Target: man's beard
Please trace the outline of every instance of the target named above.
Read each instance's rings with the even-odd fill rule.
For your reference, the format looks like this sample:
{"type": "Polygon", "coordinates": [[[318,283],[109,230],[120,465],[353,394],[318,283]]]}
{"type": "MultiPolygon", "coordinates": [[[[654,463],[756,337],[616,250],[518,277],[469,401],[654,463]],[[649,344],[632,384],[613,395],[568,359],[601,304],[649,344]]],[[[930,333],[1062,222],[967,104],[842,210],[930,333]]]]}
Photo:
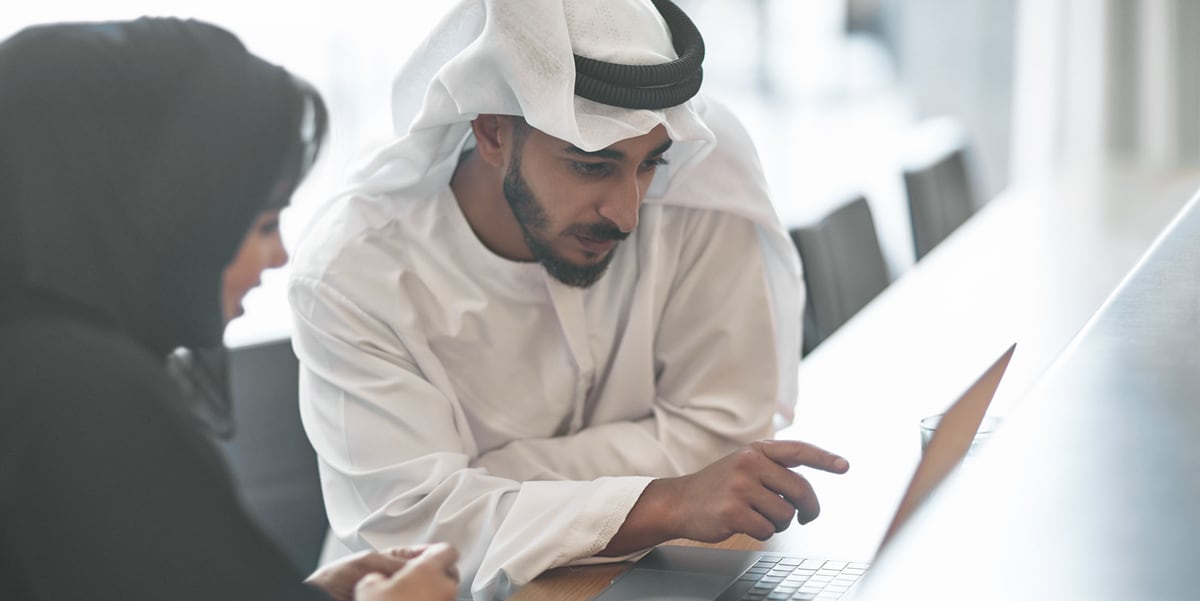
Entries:
{"type": "MultiPolygon", "coordinates": [[[[533,257],[543,266],[552,277],[567,285],[582,288],[590,287],[604,274],[615,253],[615,247],[597,263],[586,265],[577,265],[562,257],[553,250],[545,238],[548,221],[544,210],[519,173],[520,165],[519,157],[513,159],[503,181],[503,193],[514,214],[533,257]]],[[[622,240],[629,235],[610,223],[598,223],[589,225],[573,225],[563,233],[577,235],[596,240],[622,240]]]]}

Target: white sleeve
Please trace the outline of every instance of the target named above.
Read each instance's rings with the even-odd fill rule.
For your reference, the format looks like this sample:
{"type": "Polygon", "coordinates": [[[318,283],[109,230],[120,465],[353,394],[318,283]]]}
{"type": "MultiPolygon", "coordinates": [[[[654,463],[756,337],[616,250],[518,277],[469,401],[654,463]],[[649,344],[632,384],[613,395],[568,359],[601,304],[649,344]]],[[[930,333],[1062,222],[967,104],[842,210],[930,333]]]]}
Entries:
{"type": "Polygon", "coordinates": [[[758,228],[747,220],[710,210],[681,211],[685,220],[680,229],[686,233],[680,245],[678,263],[653,343],[657,384],[651,414],[640,420],[589,425],[574,435],[551,438],[518,440],[480,456],[472,465],[485,468],[488,472],[517,480],[541,479],[588,480],[602,476],[633,475],[673,476],[694,472],[744,444],[770,435],[779,379],[773,320],[758,228]]]}
{"type": "Polygon", "coordinates": [[[474,444],[459,407],[428,380],[438,377],[417,367],[434,365],[413,354],[390,327],[360,310],[353,302],[316,279],[294,276],[289,291],[296,321],[293,342],[301,363],[300,406],[304,427],[318,455],[327,512],[334,535],[351,550],[440,541],[453,543],[463,556],[459,566],[476,598],[488,598],[507,583],[521,586],[545,570],[600,552],[608,543],[650,479],[644,477],[604,478],[591,481],[519,482],[469,466],[474,444]]]}

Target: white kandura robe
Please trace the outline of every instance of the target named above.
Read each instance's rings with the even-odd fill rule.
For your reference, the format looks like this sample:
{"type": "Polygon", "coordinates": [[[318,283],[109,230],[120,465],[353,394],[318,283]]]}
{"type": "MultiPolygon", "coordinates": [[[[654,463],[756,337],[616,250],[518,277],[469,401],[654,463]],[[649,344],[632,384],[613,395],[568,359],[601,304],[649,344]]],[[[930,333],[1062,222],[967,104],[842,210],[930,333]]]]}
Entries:
{"type": "Polygon", "coordinates": [[[750,217],[771,213],[752,145],[736,120],[710,102],[709,123],[723,143],[693,169],[709,178],[703,192],[744,196],[745,214],[676,205],[648,196],[635,232],[619,245],[607,273],[588,290],[557,283],[539,264],[512,262],[490,253],[474,235],[447,185],[431,198],[408,198],[394,193],[340,198],[316,219],[297,256],[289,294],[296,320],[294,345],[301,362],[301,411],[305,427],[318,454],[327,510],[335,538],[351,550],[448,540],[460,549],[463,584],[481,598],[527,582],[550,567],[579,562],[605,548],[652,477],[693,473],[745,443],[770,435],[776,404],[792,405],[797,356],[779,356],[776,337],[781,328],[796,342],[800,309],[773,307],[772,286],[799,288],[797,262],[778,224],[755,222],[750,217]]]}

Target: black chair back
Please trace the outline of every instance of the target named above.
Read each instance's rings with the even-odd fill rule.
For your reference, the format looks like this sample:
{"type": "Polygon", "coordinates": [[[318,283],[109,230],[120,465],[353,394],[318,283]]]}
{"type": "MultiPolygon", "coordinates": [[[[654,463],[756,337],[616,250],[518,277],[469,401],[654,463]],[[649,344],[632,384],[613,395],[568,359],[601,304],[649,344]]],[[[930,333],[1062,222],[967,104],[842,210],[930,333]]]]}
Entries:
{"type": "Polygon", "coordinates": [[[922,167],[905,169],[904,178],[913,235],[915,257],[918,261],[975,213],[978,208],[965,149],[960,147],[949,150],[932,162],[922,167]]]}
{"type": "Polygon", "coordinates": [[[887,286],[890,282],[870,208],[865,198],[859,197],[835,210],[816,223],[792,229],[790,233],[801,257],[806,289],[802,354],[806,355],[841,326],[887,286]]]}
{"type": "Polygon", "coordinates": [[[260,525],[286,554],[300,572],[307,574],[316,568],[324,537],[328,527],[315,454],[302,427],[298,406],[298,364],[289,339],[259,345],[233,349],[229,353],[228,368],[232,395],[235,433],[231,439],[222,443],[244,501],[260,525]]]}

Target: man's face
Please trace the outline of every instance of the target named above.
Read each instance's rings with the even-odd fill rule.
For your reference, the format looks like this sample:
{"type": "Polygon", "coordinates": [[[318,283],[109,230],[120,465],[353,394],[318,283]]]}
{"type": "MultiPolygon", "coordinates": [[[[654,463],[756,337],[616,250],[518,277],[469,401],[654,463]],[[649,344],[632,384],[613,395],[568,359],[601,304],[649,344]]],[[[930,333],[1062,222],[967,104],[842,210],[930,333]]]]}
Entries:
{"type": "Polygon", "coordinates": [[[503,192],[520,226],[532,254],[556,279],[570,286],[588,287],[597,281],[611,262],[616,245],[630,234],[636,225],[640,207],[657,167],[666,163],[662,156],[671,143],[663,127],[658,126],[646,134],[623,140],[598,151],[587,152],[517,121],[514,125],[513,153],[503,183],[503,192]]]}

